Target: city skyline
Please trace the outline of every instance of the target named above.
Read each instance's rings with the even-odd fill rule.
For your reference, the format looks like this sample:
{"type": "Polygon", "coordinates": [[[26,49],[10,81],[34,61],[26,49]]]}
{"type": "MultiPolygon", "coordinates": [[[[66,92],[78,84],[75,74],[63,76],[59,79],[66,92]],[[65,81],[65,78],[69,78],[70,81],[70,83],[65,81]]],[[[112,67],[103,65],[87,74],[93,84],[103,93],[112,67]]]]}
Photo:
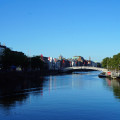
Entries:
{"type": "Polygon", "coordinates": [[[89,59],[89,55],[93,61],[101,62],[103,58],[107,57],[111,57],[115,54],[120,52],[119,48],[120,38],[119,34],[120,32],[120,18],[119,13],[120,9],[119,7],[120,1],[116,0],[117,1],[109,0],[99,0],[101,1],[91,0],[92,1],[87,0],[83,1],[79,0],[72,1],[74,0],[50,0],[52,1],[46,0],[17,0],[19,1],[14,0],[8,1],[10,0],[0,0],[0,17],[1,15],[0,24],[0,42],[8,47],[12,48],[14,50],[23,52],[27,55],[39,55],[43,54],[45,56],[50,56],[56,58],[61,54],[66,58],[74,56],[82,56],[87,59],[89,59]]]}

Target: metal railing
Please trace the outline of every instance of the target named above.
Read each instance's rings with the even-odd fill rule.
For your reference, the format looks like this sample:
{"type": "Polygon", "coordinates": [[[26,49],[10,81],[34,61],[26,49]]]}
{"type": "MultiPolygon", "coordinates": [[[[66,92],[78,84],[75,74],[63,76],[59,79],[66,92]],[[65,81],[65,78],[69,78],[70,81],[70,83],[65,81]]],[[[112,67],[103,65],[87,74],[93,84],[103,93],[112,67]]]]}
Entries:
{"type": "Polygon", "coordinates": [[[85,66],[75,66],[73,67],[68,67],[63,69],[63,71],[76,70],[88,69],[89,70],[94,70],[106,72],[108,70],[106,69],[97,67],[85,66]]]}

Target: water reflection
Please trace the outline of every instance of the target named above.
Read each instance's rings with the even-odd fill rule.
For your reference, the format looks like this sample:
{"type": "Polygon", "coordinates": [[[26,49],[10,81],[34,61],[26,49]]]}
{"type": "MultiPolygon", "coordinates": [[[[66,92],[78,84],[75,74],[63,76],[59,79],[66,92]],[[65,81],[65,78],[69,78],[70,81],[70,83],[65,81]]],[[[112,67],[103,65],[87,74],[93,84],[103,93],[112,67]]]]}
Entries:
{"type": "Polygon", "coordinates": [[[20,79],[21,78],[15,79],[8,79],[0,80],[0,106],[6,108],[4,109],[9,109],[9,108],[14,106],[17,104],[15,103],[21,104],[25,102],[29,97],[30,93],[37,95],[43,95],[43,86],[44,78],[42,77],[40,77],[35,79],[33,78],[28,79],[24,78],[20,79]]]}
{"type": "Polygon", "coordinates": [[[107,85],[109,88],[109,89],[113,91],[115,97],[119,99],[120,99],[120,80],[118,79],[113,79],[105,78],[107,85]]]}
{"type": "Polygon", "coordinates": [[[112,96],[116,96],[116,98],[120,98],[120,82],[116,80],[105,79],[101,79],[97,77],[98,72],[91,72],[89,73],[81,73],[58,76],[50,76],[42,78],[34,78],[30,79],[30,78],[11,80],[0,80],[0,119],[5,120],[3,119],[8,120],[12,119],[21,120],[21,119],[30,120],[38,119],[51,120],[55,119],[59,120],[63,120],[70,119],[68,120],[80,119],[89,120],[95,119],[105,120],[113,118],[119,118],[120,107],[120,102],[112,96]],[[108,115],[108,113],[113,116],[112,117],[108,115]]]}
{"type": "MultiPolygon", "coordinates": [[[[21,105],[28,101],[26,100],[29,100],[31,94],[37,96],[43,96],[43,92],[47,91],[49,93],[53,90],[61,90],[65,91],[73,89],[73,90],[78,89],[84,90],[83,89],[84,87],[86,91],[88,86],[89,88],[99,84],[99,79],[94,71],[92,74],[91,72],[81,73],[77,72],[79,73],[74,73],[71,75],[53,76],[35,78],[27,79],[29,78],[19,79],[21,78],[14,80],[15,79],[0,80],[0,107],[4,108],[5,109],[9,109],[17,105],[21,105]]],[[[120,81],[118,80],[111,80],[107,78],[106,78],[104,79],[103,80],[104,84],[109,90],[113,91],[115,97],[120,99],[120,81]]],[[[95,87],[94,89],[96,89],[95,87]]]]}
{"type": "MultiPolygon", "coordinates": [[[[62,89],[75,88],[80,88],[84,85],[82,84],[85,84],[85,81],[82,80],[83,75],[89,74],[87,73],[79,73],[75,74],[62,76],[51,76],[47,77],[48,81],[49,82],[44,82],[44,89],[48,89],[49,91],[58,89],[62,89]]],[[[87,76],[86,77],[87,79],[87,76]]]]}

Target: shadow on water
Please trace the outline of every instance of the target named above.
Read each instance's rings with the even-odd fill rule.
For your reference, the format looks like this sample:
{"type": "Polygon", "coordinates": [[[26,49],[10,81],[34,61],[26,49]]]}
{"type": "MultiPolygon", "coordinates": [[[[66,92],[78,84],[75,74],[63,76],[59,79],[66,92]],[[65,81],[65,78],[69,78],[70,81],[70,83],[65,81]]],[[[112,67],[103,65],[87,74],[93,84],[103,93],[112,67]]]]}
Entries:
{"type": "Polygon", "coordinates": [[[29,98],[30,93],[37,95],[37,94],[42,95],[43,89],[43,83],[45,79],[43,78],[45,77],[27,77],[23,76],[25,77],[16,77],[12,78],[8,77],[4,77],[4,79],[0,79],[0,107],[4,107],[6,109],[10,109],[8,108],[12,107],[16,105],[16,103],[21,104],[27,100],[27,98],[29,98]]]}
{"type": "Polygon", "coordinates": [[[120,80],[118,79],[113,79],[115,80],[108,78],[102,78],[104,81],[104,85],[108,87],[106,88],[109,88],[109,90],[113,91],[115,98],[120,99],[120,80]]]}
{"type": "MultiPolygon", "coordinates": [[[[3,77],[0,76],[0,107],[5,107],[3,108],[10,109],[8,108],[16,106],[17,102],[19,104],[25,103],[24,102],[29,98],[30,94],[39,95],[43,95],[43,87],[47,86],[46,87],[47,90],[47,87],[50,91],[50,89],[54,89],[56,87],[61,87],[62,84],[62,87],[66,86],[70,86],[70,82],[72,87],[75,86],[81,86],[82,83],[78,83],[82,81],[77,80],[73,80],[73,78],[71,78],[71,74],[69,77],[69,75],[65,77],[66,76],[62,75],[57,76],[57,82],[55,76],[48,76],[48,78],[46,77],[41,77],[38,75],[30,75],[32,74],[25,76],[27,75],[22,75],[18,73],[14,75],[14,73],[10,74],[6,75],[8,76],[3,76],[2,74],[3,77]],[[62,81],[65,79],[69,79],[66,81],[62,81]],[[48,81],[45,85],[46,79],[48,81]],[[63,80],[61,80],[62,78],[63,80]]],[[[87,72],[76,72],[72,74],[79,75],[88,75],[91,73],[87,72]]],[[[74,78],[77,79],[77,76],[74,78]]]]}

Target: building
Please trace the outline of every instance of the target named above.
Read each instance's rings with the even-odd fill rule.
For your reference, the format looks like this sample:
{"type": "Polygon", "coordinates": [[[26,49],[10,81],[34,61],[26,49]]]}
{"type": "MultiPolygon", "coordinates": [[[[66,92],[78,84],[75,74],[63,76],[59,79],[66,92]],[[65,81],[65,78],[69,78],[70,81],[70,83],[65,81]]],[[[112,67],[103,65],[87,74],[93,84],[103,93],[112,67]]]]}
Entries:
{"type": "Polygon", "coordinates": [[[72,67],[78,66],[77,65],[77,63],[76,65],[77,61],[73,60],[72,61],[72,67]]]}
{"type": "Polygon", "coordinates": [[[59,60],[62,60],[63,58],[63,56],[61,54],[59,57],[59,60]]]}
{"type": "Polygon", "coordinates": [[[43,57],[42,60],[43,58],[44,65],[44,69],[49,69],[49,62],[48,57],[43,57]]]}
{"type": "Polygon", "coordinates": [[[97,67],[97,63],[92,61],[91,62],[91,66],[93,67],[97,67]]]}
{"type": "Polygon", "coordinates": [[[97,63],[93,61],[89,60],[88,61],[88,66],[95,67],[97,67],[97,63]]]}
{"type": "Polygon", "coordinates": [[[49,60],[48,65],[49,70],[55,70],[55,62],[53,57],[48,57],[48,62],[49,60]]]}
{"type": "Polygon", "coordinates": [[[55,66],[55,70],[60,70],[61,68],[61,61],[60,60],[56,60],[55,66]]]}
{"type": "Polygon", "coordinates": [[[75,56],[71,59],[73,59],[72,64],[72,66],[83,66],[85,61],[83,57],[81,56],[75,56]]]}

